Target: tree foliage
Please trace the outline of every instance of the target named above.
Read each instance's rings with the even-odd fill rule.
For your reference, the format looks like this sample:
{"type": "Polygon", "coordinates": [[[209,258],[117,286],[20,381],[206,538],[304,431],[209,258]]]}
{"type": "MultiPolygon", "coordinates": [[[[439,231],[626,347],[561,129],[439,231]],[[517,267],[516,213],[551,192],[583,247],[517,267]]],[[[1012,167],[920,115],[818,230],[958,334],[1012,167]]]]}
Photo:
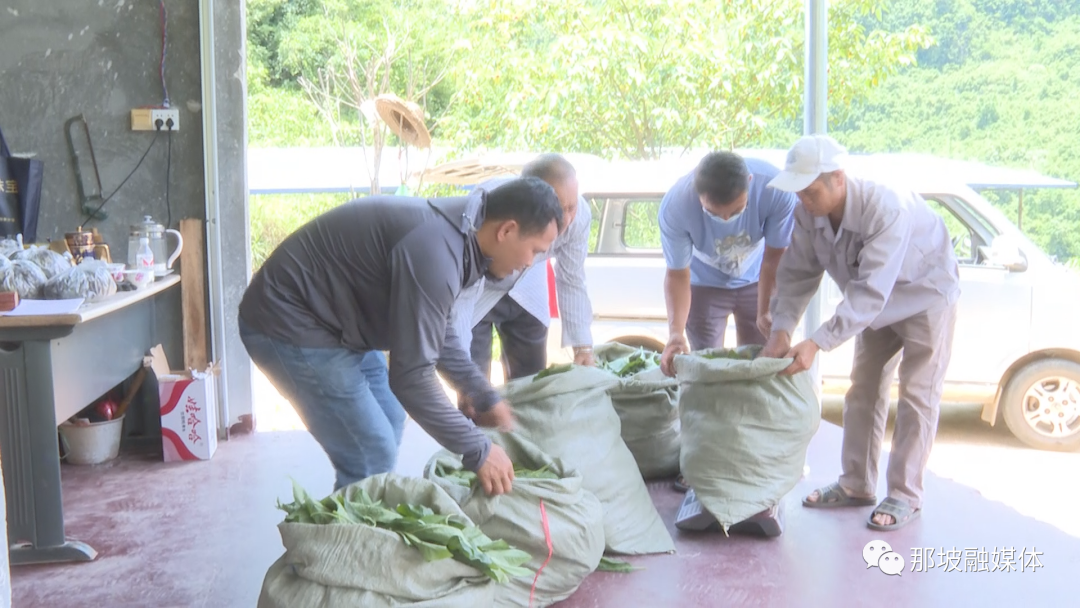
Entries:
{"type": "MultiPolygon", "coordinates": [[[[771,121],[800,116],[802,107],[804,21],[801,0],[563,0],[476,0],[460,11],[469,28],[470,53],[457,67],[464,94],[451,119],[457,144],[581,151],[630,158],[653,158],[665,150],[699,146],[736,147],[755,140],[771,121]]],[[[874,3],[867,0],[840,0],[830,3],[831,69],[829,87],[840,109],[863,97],[889,74],[914,61],[915,51],[931,41],[917,24],[892,32],[864,27],[863,18],[872,18],[874,3]]]]}
{"type": "MultiPolygon", "coordinates": [[[[300,83],[317,83],[321,71],[346,66],[341,41],[349,41],[359,67],[393,46],[396,58],[385,74],[387,89],[408,98],[448,65],[451,71],[422,97],[437,146],[473,153],[487,148],[547,150],[642,158],[670,149],[741,146],[786,147],[802,132],[804,0],[405,0],[247,0],[249,36],[249,113],[251,145],[356,145],[371,138],[356,98],[342,92],[332,121],[300,83]]],[[[1056,0],[833,0],[829,4],[829,129],[855,152],[921,152],[1036,170],[1076,181],[1080,170],[1080,18],[1073,3],[1056,0]]],[[[1080,259],[1080,192],[1073,190],[1025,192],[1023,230],[1060,260],[1080,259]]],[[[1020,203],[1016,193],[985,193],[1014,219],[1020,203]]]]}
{"type": "MultiPolygon", "coordinates": [[[[369,1],[333,0],[290,2],[286,0],[251,0],[248,5],[253,17],[250,38],[264,45],[250,55],[256,77],[269,86],[277,82],[292,100],[302,96],[326,128],[320,132],[333,146],[357,146],[370,152],[368,173],[373,193],[380,191],[379,177],[384,147],[396,141],[375,113],[374,99],[389,92],[419,104],[427,117],[442,115],[450,105],[454,87],[444,81],[457,52],[453,27],[433,27],[448,8],[444,0],[369,1]]],[[[260,119],[278,117],[288,123],[290,117],[265,105],[256,108],[260,119]]]]}
{"type": "MultiPolygon", "coordinates": [[[[1015,4],[993,0],[940,0],[951,9],[947,14],[934,13],[926,23],[943,47],[968,48],[962,59],[907,69],[873,92],[866,101],[852,106],[849,118],[834,130],[834,134],[856,151],[902,151],[919,152],[1034,170],[1074,181],[1080,181],[1080,103],[1076,103],[1080,86],[1080,16],[1065,17],[1051,10],[1048,14],[1010,12],[1015,4]],[[1045,33],[1032,32],[1032,23],[1045,25],[1045,33]],[[965,31],[961,24],[976,24],[965,31]]],[[[1027,190],[1024,195],[1022,229],[1037,243],[1062,261],[1080,256],[1080,193],[1076,190],[1027,190]]],[[[1015,221],[1019,219],[1019,193],[983,193],[1015,221]]],[[[893,9],[914,14],[935,3],[924,0],[897,0],[893,9]]]]}

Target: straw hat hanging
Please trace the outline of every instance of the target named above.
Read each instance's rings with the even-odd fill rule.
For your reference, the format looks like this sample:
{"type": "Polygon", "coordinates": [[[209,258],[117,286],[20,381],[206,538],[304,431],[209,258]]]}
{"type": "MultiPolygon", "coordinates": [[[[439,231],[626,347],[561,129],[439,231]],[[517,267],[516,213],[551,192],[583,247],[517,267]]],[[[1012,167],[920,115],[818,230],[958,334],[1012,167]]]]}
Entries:
{"type": "Polygon", "coordinates": [[[423,119],[423,110],[415,102],[405,101],[393,94],[383,94],[375,97],[375,109],[382,120],[389,126],[390,130],[404,142],[417,148],[428,148],[431,144],[431,138],[423,119]]]}

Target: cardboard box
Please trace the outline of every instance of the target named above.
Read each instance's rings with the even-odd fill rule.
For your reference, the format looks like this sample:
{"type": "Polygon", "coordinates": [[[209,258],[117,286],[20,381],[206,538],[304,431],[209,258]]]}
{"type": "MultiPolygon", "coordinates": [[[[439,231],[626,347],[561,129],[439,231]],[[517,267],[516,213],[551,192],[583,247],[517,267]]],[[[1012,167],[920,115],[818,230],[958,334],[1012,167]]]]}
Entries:
{"type": "Polygon", "coordinates": [[[162,347],[158,345],[151,350],[150,365],[158,380],[164,461],[209,460],[217,449],[217,414],[215,371],[213,363],[203,372],[189,372],[171,371],[162,347]]]}

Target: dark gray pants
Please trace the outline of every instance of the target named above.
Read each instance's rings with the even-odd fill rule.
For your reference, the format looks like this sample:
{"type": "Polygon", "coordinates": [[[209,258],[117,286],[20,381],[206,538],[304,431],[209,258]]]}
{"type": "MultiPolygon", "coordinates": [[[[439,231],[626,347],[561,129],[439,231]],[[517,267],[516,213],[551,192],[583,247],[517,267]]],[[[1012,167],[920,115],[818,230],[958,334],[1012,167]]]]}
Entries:
{"type": "Polygon", "coordinates": [[[740,346],[748,344],[764,344],[766,339],[757,328],[758,283],[739,288],[729,289],[701,286],[691,286],[691,304],[687,321],[686,332],[692,350],[723,347],[729,316],[734,313],[737,333],[737,344],[740,346]]]}
{"type": "Polygon", "coordinates": [[[544,369],[547,365],[547,344],[548,328],[539,320],[524,309],[508,295],[500,299],[493,309],[474,327],[470,352],[472,360],[486,377],[490,377],[492,353],[493,329],[499,332],[504,370],[504,377],[508,380],[532,375],[544,369]]]}

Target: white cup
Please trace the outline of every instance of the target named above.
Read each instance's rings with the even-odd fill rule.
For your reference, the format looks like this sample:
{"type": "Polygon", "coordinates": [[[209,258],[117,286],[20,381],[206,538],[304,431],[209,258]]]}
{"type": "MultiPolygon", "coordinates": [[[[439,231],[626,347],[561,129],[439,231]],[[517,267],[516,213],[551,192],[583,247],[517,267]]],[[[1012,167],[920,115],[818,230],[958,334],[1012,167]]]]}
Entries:
{"type": "Polygon", "coordinates": [[[136,286],[137,290],[144,288],[154,280],[154,273],[152,268],[148,269],[138,269],[124,270],[123,273],[126,280],[136,286]]]}

